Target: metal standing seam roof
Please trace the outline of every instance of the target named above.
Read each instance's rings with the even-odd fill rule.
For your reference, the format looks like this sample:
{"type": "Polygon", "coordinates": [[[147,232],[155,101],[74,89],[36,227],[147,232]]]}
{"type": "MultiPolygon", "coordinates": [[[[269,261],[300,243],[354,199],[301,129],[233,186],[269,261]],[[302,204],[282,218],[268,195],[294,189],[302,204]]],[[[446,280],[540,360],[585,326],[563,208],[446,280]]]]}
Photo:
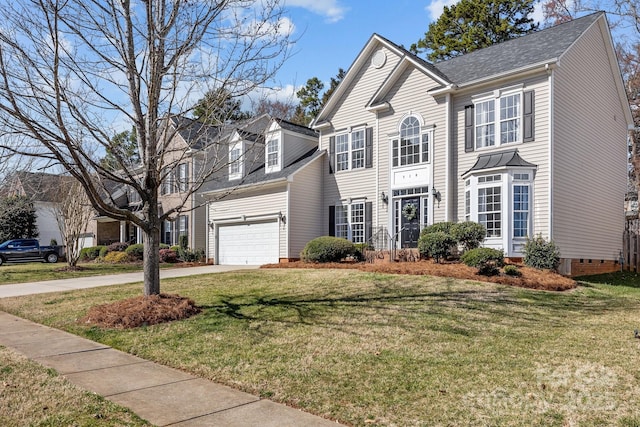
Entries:
{"type": "Polygon", "coordinates": [[[538,166],[525,160],[520,156],[517,149],[512,149],[510,150],[484,154],[480,154],[477,159],[475,164],[461,176],[465,176],[472,172],[504,167],[523,167],[536,168],[538,166]]]}

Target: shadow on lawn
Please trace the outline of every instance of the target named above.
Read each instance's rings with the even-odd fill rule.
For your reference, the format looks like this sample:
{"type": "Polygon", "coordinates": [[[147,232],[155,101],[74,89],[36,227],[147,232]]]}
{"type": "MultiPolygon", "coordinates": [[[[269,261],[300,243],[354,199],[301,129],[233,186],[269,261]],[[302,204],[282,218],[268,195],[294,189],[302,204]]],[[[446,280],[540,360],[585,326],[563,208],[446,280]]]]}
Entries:
{"type": "Polygon", "coordinates": [[[468,336],[476,334],[474,320],[498,324],[509,322],[550,326],[565,325],[580,316],[596,316],[624,309],[637,308],[636,302],[592,290],[558,293],[505,288],[491,289],[442,290],[437,292],[423,287],[397,288],[390,286],[380,286],[373,292],[359,294],[289,295],[246,294],[241,296],[217,295],[218,302],[208,305],[199,305],[205,311],[202,315],[213,319],[223,316],[237,320],[253,322],[273,322],[298,325],[305,324],[343,330],[352,334],[356,329],[349,326],[367,327],[384,327],[390,325],[412,327],[418,325],[435,330],[468,336]]]}

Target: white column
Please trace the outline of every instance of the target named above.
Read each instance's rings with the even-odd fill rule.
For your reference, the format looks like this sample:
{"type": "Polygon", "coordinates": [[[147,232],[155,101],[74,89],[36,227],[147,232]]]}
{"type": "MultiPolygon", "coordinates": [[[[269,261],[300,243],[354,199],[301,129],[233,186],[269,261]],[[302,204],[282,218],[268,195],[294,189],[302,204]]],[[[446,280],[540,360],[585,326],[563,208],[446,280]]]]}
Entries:
{"type": "Polygon", "coordinates": [[[119,241],[122,242],[126,242],[127,238],[126,233],[126,222],[124,221],[120,221],[120,237],[119,241]]]}

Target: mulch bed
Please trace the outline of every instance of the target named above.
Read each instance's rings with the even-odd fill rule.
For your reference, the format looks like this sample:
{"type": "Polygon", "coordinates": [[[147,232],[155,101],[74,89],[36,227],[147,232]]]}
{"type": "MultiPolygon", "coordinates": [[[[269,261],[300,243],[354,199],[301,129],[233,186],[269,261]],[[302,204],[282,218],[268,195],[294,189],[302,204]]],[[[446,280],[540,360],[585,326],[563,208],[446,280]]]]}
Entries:
{"type": "Polygon", "coordinates": [[[182,320],[197,314],[201,311],[191,299],[177,295],[165,294],[147,296],[141,296],[92,307],[84,318],[80,319],[80,323],[91,324],[101,327],[125,329],[151,325],[177,320],[182,320]]]}
{"type": "Polygon", "coordinates": [[[314,263],[296,262],[263,265],[262,268],[327,268],[356,269],[361,271],[394,274],[419,275],[428,275],[496,283],[531,289],[554,291],[563,291],[573,289],[578,285],[572,279],[550,271],[536,269],[520,265],[517,266],[522,274],[520,277],[509,276],[502,273],[494,276],[479,275],[476,268],[470,267],[458,262],[452,262],[436,263],[431,260],[423,260],[415,262],[401,262],[359,263],[348,262],[342,263],[328,263],[318,264],[314,263]]]}

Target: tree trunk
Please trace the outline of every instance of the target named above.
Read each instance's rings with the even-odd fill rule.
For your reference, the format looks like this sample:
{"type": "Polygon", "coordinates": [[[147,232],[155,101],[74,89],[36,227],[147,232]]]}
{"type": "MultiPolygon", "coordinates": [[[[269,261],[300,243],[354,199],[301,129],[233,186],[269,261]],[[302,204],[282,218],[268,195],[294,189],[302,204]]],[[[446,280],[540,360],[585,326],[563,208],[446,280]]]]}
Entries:
{"type": "MultiPolygon", "coordinates": [[[[159,256],[160,230],[159,226],[153,226],[148,230],[144,230],[143,238],[144,248],[143,257],[144,285],[144,292],[145,296],[156,295],[160,293],[160,287],[159,266],[160,260],[159,256]]],[[[150,218],[150,222],[158,224],[158,220],[156,216],[155,221],[150,218]]]]}

